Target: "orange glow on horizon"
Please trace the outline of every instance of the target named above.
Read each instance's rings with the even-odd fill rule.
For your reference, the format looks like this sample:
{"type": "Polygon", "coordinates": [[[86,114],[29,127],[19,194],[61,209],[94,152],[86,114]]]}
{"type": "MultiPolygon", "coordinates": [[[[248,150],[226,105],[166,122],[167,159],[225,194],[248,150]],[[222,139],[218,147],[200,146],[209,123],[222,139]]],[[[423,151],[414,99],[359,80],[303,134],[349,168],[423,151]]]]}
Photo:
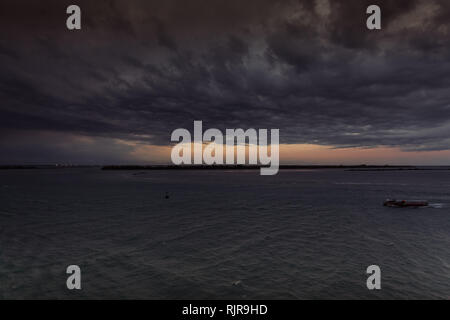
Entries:
{"type": "MultiPolygon", "coordinates": [[[[337,148],[330,146],[326,146],[310,144],[280,144],[280,164],[329,165],[357,165],[361,164],[376,165],[450,165],[450,150],[436,151],[403,151],[398,148],[388,147],[360,148],[337,148]]],[[[147,145],[121,141],[134,147],[134,151],[130,154],[136,161],[141,162],[171,163],[170,157],[172,146],[165,146],[147,145]]]]}

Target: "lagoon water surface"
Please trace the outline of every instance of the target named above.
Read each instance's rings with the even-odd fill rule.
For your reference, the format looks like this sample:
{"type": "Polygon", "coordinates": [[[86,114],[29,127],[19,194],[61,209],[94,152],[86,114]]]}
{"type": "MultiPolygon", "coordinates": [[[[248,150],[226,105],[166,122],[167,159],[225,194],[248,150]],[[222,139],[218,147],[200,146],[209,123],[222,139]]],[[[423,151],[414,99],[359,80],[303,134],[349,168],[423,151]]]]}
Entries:
{"type": "Polygon", "coordinates": [[[282,170],[277,176],[260,176],[258,170],[216,171],[102,171],[98,168],[73,168],[69,169],[0,170],[0,298],[18,299],[27,298],[232,299],[373,299],[450,298],[450,171],[402,171],[282,170]],[[382,206],[383,199],[388,198],[427,199],[431,204],[429,208],[388,208],[382,206]],[[66,287],[66,267],[73,264],[80,265],[82,274],[82,291],[69,291],[66,287]],[[382,290],[370,292],[366,286],[366,268],[373,264],[381,266],[382,290]]]}

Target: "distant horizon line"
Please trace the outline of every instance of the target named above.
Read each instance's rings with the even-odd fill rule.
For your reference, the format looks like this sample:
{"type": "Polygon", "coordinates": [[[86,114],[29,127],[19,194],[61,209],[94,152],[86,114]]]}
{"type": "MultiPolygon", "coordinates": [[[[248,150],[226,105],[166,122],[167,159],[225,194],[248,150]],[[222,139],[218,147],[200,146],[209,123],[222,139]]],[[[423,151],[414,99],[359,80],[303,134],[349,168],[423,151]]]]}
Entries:
{"type": "MultiPolygon", "coordinates": [[[[13,164],[9,164],[7,165],[0,165],[0,169],[41,169],[76,168],[92,168],[97,167],[103,170],[222,170],[240,170],[244,169],[248,170],[257,169],[264,167],[263,165],[249,165],[245,164],[237,165],[229,165],[225,164],[221,165],[207,165],[203,164],[199,165],[191,164],[184,165],[162,164],[150,164],[146,165],[126,164],[105,165],[97,164],[13,164]]],[[[345,165],[341,164],[325,165],[312,164],[308,165],[302,164],[285,164],[279,166],[279,169],[338,169],[377,170],[423,170],[427,168],[446,168],[446,170],[450,170],[450,165],[389,165],[391,164],[377,165],[362,164],[356,165],[345,165]]]]}

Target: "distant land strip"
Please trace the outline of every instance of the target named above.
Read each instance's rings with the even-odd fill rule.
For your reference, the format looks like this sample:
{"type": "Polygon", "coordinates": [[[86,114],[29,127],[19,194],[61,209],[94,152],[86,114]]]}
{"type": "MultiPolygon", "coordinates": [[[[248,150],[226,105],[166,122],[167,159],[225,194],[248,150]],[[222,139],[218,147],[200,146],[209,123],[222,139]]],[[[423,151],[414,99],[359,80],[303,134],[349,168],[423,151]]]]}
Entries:
{"type": "MultiPolygon", "coordinates": [[[[256,165],[107,165],[103,166],[97,165],[75,165],[60,164],[56,165],[0,165],[0,170],[27,169],[58,169],[81,168],[98,168],[102,170],[140,170],[144,171],[149,170],[258,170],[264,166],[256,165]]],[[[280,165],[279,169],[284,170],[304,170],[327,169],[343,169],[347,171],[386,171],[431,170],[450,170],[450,166],[427,166],[395,165],[366,165],[361,165],[280,165]]]]}
{"type": "MultiPolygon", "coordinates": [[[[264,166],[256,165],[150,165],[146,166],[132,165],[111,165],[109,166],[103,166],[101,170],[258,170],[264,166]]],[[[412,166],[379,166],[359,165],[355,166],[337,165],[281,165],[279,169],[330,169],[364,170],[420,170],[422,169],[412,166]]]]}

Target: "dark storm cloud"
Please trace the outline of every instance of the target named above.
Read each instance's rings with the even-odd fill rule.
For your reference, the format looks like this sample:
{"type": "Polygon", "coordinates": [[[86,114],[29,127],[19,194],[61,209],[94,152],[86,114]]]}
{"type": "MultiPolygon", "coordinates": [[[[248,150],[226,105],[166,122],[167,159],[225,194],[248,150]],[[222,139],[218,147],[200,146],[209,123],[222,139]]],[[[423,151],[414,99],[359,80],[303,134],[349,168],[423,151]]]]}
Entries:
{"type": "Polygon", "coordinates": [[[280,128],[281,143],[314,143],[339,147],[358,146],[369,147],[381,145],[398,146],[408,150],[441,150],[450,148],[450,5],[445,1],[377,1],[383,14],[382,31],[370,31],[365,28],[366,7],[374,1],[347,0],[343,1],[117,1],[77,1],[82,9],[83,22],[81,31],[70,32],[65,29],[65,8],[72,2],[60,1],[29,2],[25,1],[2,1],[0,8],[0,68],[0,125],[3,130],[47,130],[101,137],[137,140],[155,144],[168,144],[172,130],[179,127],[192,128],[193,120],[203,120],[206,127],[229,128],[235,127],[280,128]]]}

